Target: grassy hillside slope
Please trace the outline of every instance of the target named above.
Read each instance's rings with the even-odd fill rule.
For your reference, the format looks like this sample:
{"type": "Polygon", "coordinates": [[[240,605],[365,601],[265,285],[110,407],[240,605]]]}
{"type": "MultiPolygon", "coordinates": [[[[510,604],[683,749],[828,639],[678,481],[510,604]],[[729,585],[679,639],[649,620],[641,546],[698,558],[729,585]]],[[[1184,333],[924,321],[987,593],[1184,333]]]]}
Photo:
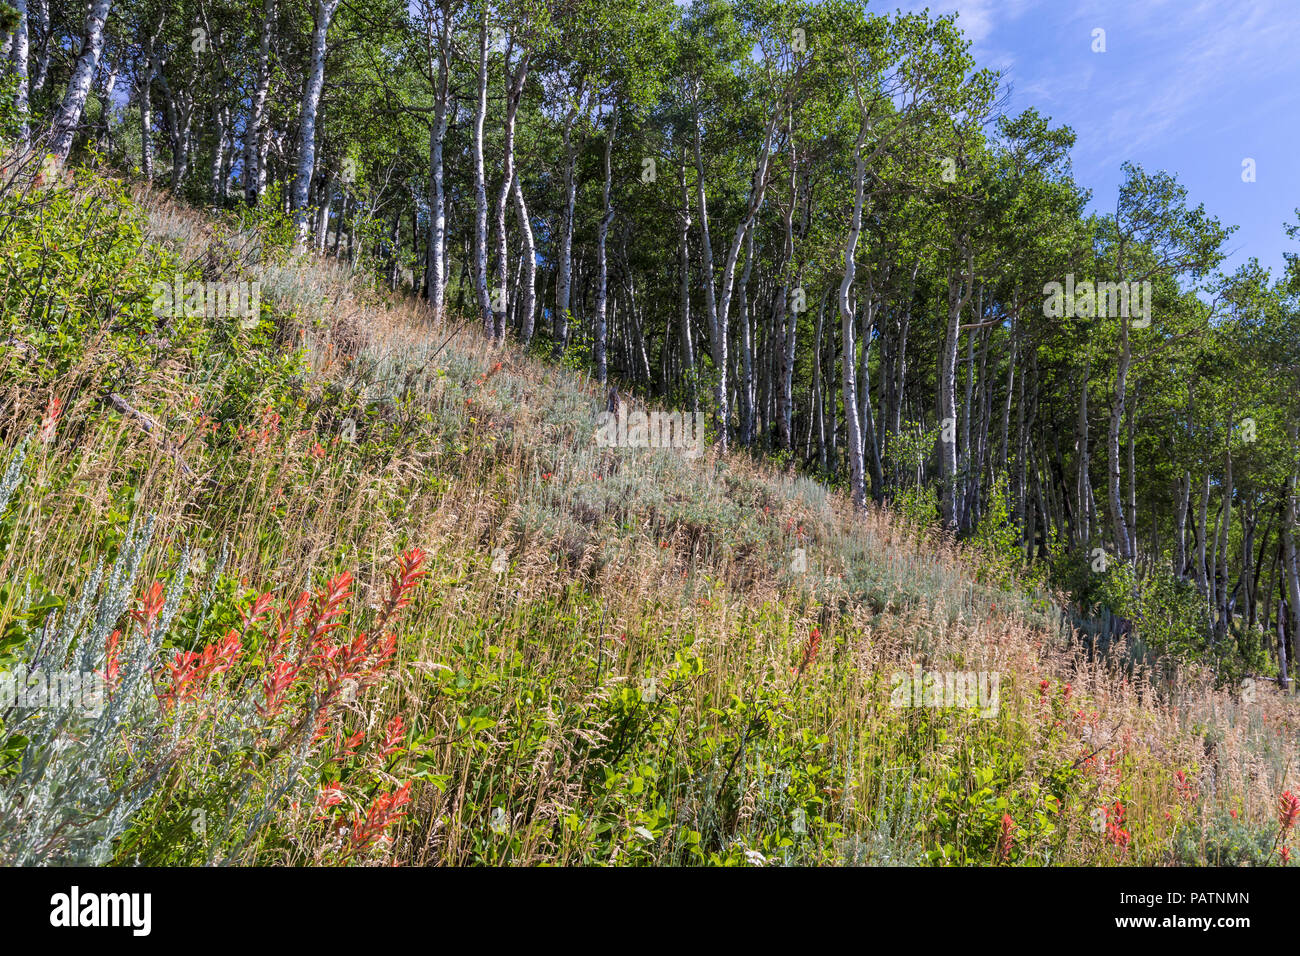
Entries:
{"type": "Polygon", "coordinates": [[[605,396],[586,378],[510,349],[490,350],[474,331],[432,321],[419,304],[361,288],[339,264],[289,256],[285,223],[273,215],[212,218],[96,173],[39,174],[31,164],[11,169],[0,189],[2,518],[0,670],[104,673],[110,688],[102,709],[0,707],[0,862],[362,864],[1035,864],[1282,863],[1278,800],[1296,784],[1296,716],[1266,687],[1244,700],[1189,672],[1171,684],[1088,659],[1045,596],[996,587],[979,555],[880,511],[855,516],[839,493],[737,456],[598,446],[593,436],[605,396]],[[260,281],[259,317],[154,315],[153,283],[187,279],[260,281]],[[895,674],[996,674],[996,707],[897,706],[895,674]]]}

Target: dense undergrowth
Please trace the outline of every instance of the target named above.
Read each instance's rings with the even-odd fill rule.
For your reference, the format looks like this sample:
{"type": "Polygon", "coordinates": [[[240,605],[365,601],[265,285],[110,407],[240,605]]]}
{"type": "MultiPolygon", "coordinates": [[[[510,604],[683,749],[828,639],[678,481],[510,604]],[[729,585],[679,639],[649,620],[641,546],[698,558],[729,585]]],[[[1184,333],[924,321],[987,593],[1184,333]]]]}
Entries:
{"type": "Polygon", "coordinates": [[[739,456],[690,458],[665,450],[597,447],[592,435],[603,398],[583,376],[486,343],[410,302],[367,289],[340,265],[290,256],[286,223],[273,213],[211,218],[101,172],[45,170],[35,158],[13,160],[0,188],[0,294],[3,298],[0,671],[100,673],[107,684],[101,708],[0,707],[0,860],[6,863],[259,864],[1048,864],[1283,863],[1297,759],[1294,713],[1266,686],[1244,700],[1193,668],[1159,676],[1093,656],[1061,630],[1055,603],[997,558],[997,523],[982,530],[983,547],[958,547],[917,523],[879,510],[856,516],[838,494],[739,456]],[[177,278],[261,282],[259,316],[154,315],[152,289],[177,278]],[[996,707],[894,706],[895,678],[914,671],[998,675],[996,707]]]}

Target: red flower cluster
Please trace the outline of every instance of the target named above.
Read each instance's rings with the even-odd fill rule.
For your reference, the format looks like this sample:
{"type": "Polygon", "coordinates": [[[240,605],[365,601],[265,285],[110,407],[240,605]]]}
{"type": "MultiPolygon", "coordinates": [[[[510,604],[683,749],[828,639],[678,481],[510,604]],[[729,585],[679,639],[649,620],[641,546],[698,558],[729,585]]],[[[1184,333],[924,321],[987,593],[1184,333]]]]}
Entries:
{"type": "Polygon", "coordinates": [[[1300,816],[1300,799],[1289,790],[1280,795],[1278,808],[1280,829],[1283,834],[1289,831],[1294,825],[1298,816],[1300,816]]]}
{"type": "Polygon", "coordinates": [[[363,741],[365,736],[364,730],[360,730],[343,740],[339,734],[338,752],[335,756],[334,760],[340,760],[345,757],[356,756],[358,753],[358,749],[363,741]]]}
{"type": "Polygon", "coordinates": [[[385,758],[393,755],[401,750],[405,735],[404,718],[398,714],[387,723],[383,743],[376,755],[380,758],[385,758]]]}
{"type": "Polygon", "coordinates": [[[324,588],[316,594],[312,614],[307,623],[307,638],[303,645],[301,657],[307,653],[316,652],[322,647],[324,636],[330,631],[340,626],[342,622],[336,619],[345,613],[344,602],[353,595],[350,589],[353,578],[351,573],[345,572],[329,580],[324,588]]]}
{"type": "Polygon", "coordinates": [[[1009,814],[1004,813],[1001,822],[1001,830],[996,853],[997,861],[1004,861],[1008,858],[1014,842],[1014,832],[1017,828],[1009,814]]]}
{"type": "Polygon", "coordinates": [[[1107,809],[1107,839],[1122,851],[1126,851],[1131,841],[1131,834],[1124,827],[1126,812],[1121,802],[1117,801],[1112,807],[1107,809]]]}
{"type": "Polygon", "coordinates": [[[38,434],[38,440],[42,443],[49,443],[53,441],[57,424],[62,412],[62,400],[56,397],[52,397],[47,406],[38,434]]]}
{"type": "Polygon", "coordinates": [[[342,786],[336,782],[323,786],[316,801],[317,819],[325,819],[326,815],[324,811],[341,803],[343,799],[342,786]]]}
{"type": "MultiPolygon", "coordinates": [[[[478,376],[473,383],[473,387],[477,388],[485,384],[488,380],[502,369],[502,363],[498,361],[487,371],[478,376]]],[[[471,405],[473,400],[472,397],[467,397],[465,403],[467,407],[471,405]]]]}
{"type": "MultiPolygon", "coordinates": [[[[1039,684],[1039,691],[1040,703],[1046,703],[1048,693],[1051,687],[1051,681],[1048,679],[1042,679],[1039,684]]],[[[1072,685],[1069,683],[1065,683],[1062,689],[1062,700],[1067,703],[1072,695],[1072,685]]],[[[1082,718],[1083,716],[1082,712],[1078,711],[1075,716],[1082,718]]]]}
{"type": "Polygon", "coordinates": [[[119,654],[122,634],[121,630],[114,630],[108,639],[106,645],[105,670],[102,675],[110,690],[115,686],[119,678],[120,672],[119,654]]]}
{"type": "Polygon", "coordinates": [[[404,816],[406,811],[401,808],[410,802],[411,781],[407,781],[401,788],[390,794],[384,793],[379,794],[368,809],[366,816],[354,815],[351,825],[350,852],[356,852],[369,847],[379,840],[394,823],[404,816]]]}
{"type": "Polygon", "coordinates": [[[300,669],[297,665],[283,660],[276,663],[263,681],[264,703],[256,705],[257,712],[264,718],[275,716],[283,707],[288,690],[296,678],[300,669]]]}
{"type": "MultiPolygon", "coordinates": [[[[411,602],[412,591],[424,575],[425,552],[415,547],[400,555],[372,635],[335,631],[343,626],[353,594],[351,573],[337,574],[315,592],[303,591],[277,608],[272,592],[261,593],[241,612],[241,625],[200,650],[175,650],[170,661],[164,661],[154,676],[155,695],[166,706],[203,698],[216,699],[222,687],[230,692],[260,680],[255,709],[267,723],[257,746],[272,754],[282,752],[295,738],[314,743],[324,737],[349,695],[374,683],[395,658],[397,637],[383,626],[411,602]],[[219,676],[237,670],[237,676],[218,683],[219,676]],[[279,723],[279,733],[272,733],[271,721],[279,723]]],[[[354,807],[366,807],[361,794],[335,821],[350,828],[342,853],[346,858],[375,846],[406,812],[411,782],[392,792],[377,795],[363,813],[344,816],[354,807]]],[[[347,735],[340,720],[333,761],[365,754],[371,769],[394,769],[383,762],[404,752],[407,730],[402,715],[388,720],[380,739],[367,746],[364,728],[347,735]]],[[[162,583],[154,582],[138,600],[130,613],[146,636],[157,629],[167,600],[162,583]]],[[[314,813],[318,820],[329,820],[329,808],[346,803],[342,782],[325,785],[315,801],[314,813]]],[[[105,676],[111,686],[118,679],[123,632],[115,631],[107,641],[105,676]]]]}
{"type": "Polygon", "coordinates": [[[1193,801],[1196,797],[1196,792],[1191,783],[1190,778],[1182,771],[1180,770],[1175,772],[1176,790],[1180,799],[1189,802],[1193,801]]]}
{"type": "Polygon", "coordinates": [[[148,635],[152,631],[153,627],[165,604],[164,590],[161,582],[155,581],[140,600],[138,608],[131,610],[131,616],[138,622],[142,624],[144,634],[148,635]]]}
{"type": "Polygon", "coordinates": [[[797,675],[801,676],[809,666],[815,662],[821,644],[821,635],[819,629],[814,627],[804,647],[800,664],[797,669],[797,675]]]}
{"type": "Polygon", "coordinates": [[[250,453],[257,451],[279,436],[281,417],[272,407],[268,406],[262,413],[260,429],[255,427],[251,428],[242,425],[238,427],[238,437],[240,441],[246,444],[250,453]]]}
{"type": "MultiPolygon", "coordinates": [[[[284,691],[300,677],[315,688],[318,718],[314,740],[325,736],[329,714],[328,706],[338,698],[347,684],[357,691],[372,684],[396,654],[396,636],[390,633],[372,639],[363,632],[336,644],[329,639],[330,632],[341,626],[348,599],[352,597],[353,576],[346,572],[331,579],[313,596],[303,593],[280,617],[277,638],[267,656],[273,672],[264,684],[266,703],[261,709],[266,717],[274,715],[283,704],[284,691]],[[301,627],[303,637],[296,659],[291,662],[284,660],[285,639],[310,602],[310,612],[301,627]]],[[[382,626],[393,612],[409,603],[405,593],[418,582],[418,567],[424,553],[416,549],[401,557],[402,569],[378,623],[382,626]]]]}
{"type": "Polygon", "coordinates": [[[398,556],[398,571],[390,578],[390,592],[381,618],[385,622],[389,615],[409,604],[411,591],[428,572],[421,567],[427,555],[422,549],[413,548],[398,556]]]}
{"type": "Polygon", "coordinates": [[[239,633],[231,629],[221,640],[207,646],[202,652],[186,651],[177,651],[172,662],[164,665],[170,674],[170,687],[158,696],[164,703],[174,703],[178,700],[192,700],[197,698],[201,690],[210,678],[230,670],[242,655],[243,648],[239,633]]]}
{"type": "MultiPolygon", "coordinates": [[[[274,718],[283,710],[296,683],[313,689],[316,704],[315,740],[325,735],[330,706],[349,682],[354,690],[369,686],[396,655],[396,635],[389,633],[373,638],[359,632],[351,639],[334,643],[329,634],[341,625],[352,593],[353,576],[346,572],[332,578],[315,594],[304,591],[276,613],[274,626],[263,650],[262,700],[255,708],[264,719],[274,718]],[[299,635],[296,654],[289,656],[295,633],[299,635]]],[[[171,677],[158,697],[168,703],[197,698],[210,678],[230,670],[243,655],[243,641],[240,632],[230,629],[223,638],[200,651],[177,651],[172,661],[164,665],[171,677]]],[[[379,623],[383,625],[394,613],[409,604],[410,592],[425,573],[420,568],[425,556],[421,549],[412,549],[401,555],[379,623]]],[[[164,603],[162,585],[155,582],[132,615],[143,624],[146,635],[154,625],[164,603]]],[[[271,610],[273,598],[269,592],[259,595],[248,609],[241,612],[245,630],[259,623],[271,610]]],[[[110,680],[116,676],[116,642],[110,638],[110,680]]]]}

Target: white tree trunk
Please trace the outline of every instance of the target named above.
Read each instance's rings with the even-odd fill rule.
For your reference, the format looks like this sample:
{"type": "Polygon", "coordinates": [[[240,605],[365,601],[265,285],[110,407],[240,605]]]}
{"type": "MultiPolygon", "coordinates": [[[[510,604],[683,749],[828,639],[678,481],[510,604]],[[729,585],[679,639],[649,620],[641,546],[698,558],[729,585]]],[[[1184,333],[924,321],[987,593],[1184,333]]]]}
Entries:
{"type": "Polygon", "coordinates": [[[320,191],[320,202],[317,217],[314,245],[317,253],[324,254],[330,223],[332,205],[339,192],[333,175],[327,172],[324,182],[320,191]]]}
{"type": "Polygon", "coordinates": [[[431,181],[429,243],[426,272],[426,293],[435,317],[440,317],[444,308],[447,282],[446,261],[446,238],[447,234],[443,152],[448,123],[449,68],[451,23],[450,2],[443,2],[439,37],[439,76],[434,121],[430,135],[430,177],[431,181]]]}
{"type": "MultiPolygon", "coordinates": [[[[740,312],[740,330],[741,334],[738,385],[736,389],[738,406],[738,438],[742,446],[748,447],[753,440],[755,421],[755,377],[754,362],[755,320],[748,302],[748,286],[753,267],[756,228],[750,227],[745,238],[745,259],[737,289],[737,296],[740,312]]],[[[765,374],[762,381],[765,387],[770,384],[770,375],[765,374]]]]}
{"type": "Polygon", "coordinates": [[[1121,427],[1125,411],[1127,376],[1131,366],[1131,349],[1129,337],[1129,321],[1127,317],[1120,317],[1120,341],[1117,357],[1116,389],[1110,416],[1107,447],[1108,471],[1108,496],[1114,532],[1114,539],[1119,559],[1131,562],[1133,558],[1121,494],[1120,451],[1121,427]]]}
{"type": "Polygon", "coordinates": [[[1187,555],[1186,540],[1186,521],[1190,505],[1191,475],[1189,470],[1179,476],[1177,493],[1175,527],[1176,531],[1174,558],[1174,575],[1180,580],[1186,580],[1187,555]]]}
{"type": "Polygon", "coordinates": [[[139,108],[141,147],[141,171],[146,181],[152,183],[154,172],[153,118],[152,103],[152,85],[154,65],[151,41],[146,47],[143,58],[139,94],[139,108]]]}
{"type": "Polygon", "coordinates": [[[1196,585],[1202,596],[1208,599],[1209,589],[1207,558],[1208,516],[1208,508],[1211,491],[1211,479],[1208,470],[1203,483],[1199,506],[1196,539],[1196,555],[1194,568],[1196,585]]]}
{"type": "Polygon", "coordinates": [[[691,328],[689,235],[691,223],[690,202],[686,176],[685,156],[683,154],[679,167],[679,176],[682,204],[679,220],[679,301],[681,328],[680,340],[682,371],[687,381],[691,396],[692,414],[698,414],[698,391],[696,387],[695,362],[691,328]]]}
{"type": "Polygon", "coordinates": [[[172,167],[171,186],[174,191],[179,189],[188,172],[190,143],[194,98],[191,89],[184,87],[174,92],[161,68],[157,71],[158,82],[164,95],[164,104],[170,135],[172,154],[172,167]]]}
{"type": "Polygon", "coordinates": [[[783,215],[784,239],[782,258],[781,278],[775,308],[775,326],[779,335],[779,379],[776,400],[776,409],[779,447],[786,450],[792,447],[793,380],[798,313],[790,308],[791,271],[794,267],[793,220],[797,201],[798,163],[794,134],[792,113],[788,121],[788,133],[790,153],[789,204],[783,215]]]}
{"type": "Polygon", "coordinates": [[[604,156],[604,179],[603,196],[604,212],[598,226],[597,239],[597,283],[595,309],[595,326],[594,357],[597,379],[603,385],[607,380],[607,259],[606,250],[608,231],[616,214],[611,201],[612,185],[612,151],[618,123],[618,109],[616,105],[609,119],[604,156]]]}
{"type": "Polygon", "coordinates": [[[839,291],[839,308],[842,326],[843,346],[843,390],[846,424],[847,456],[849,461],[851,496],[856,507],[865,509],[866,497],[863,439],[858,413],[853,312],[850,296],[856,273],[856,250],[862,222],[866,161],[863,148],[868,129],[865,119],[855,147],[854,208],[846,242],[844,272],[839,291]]]}
{"type": "Polygon", "coordinates": [[[1227,424],[1227,438],[1225,442],[1225,459],[1224,480],[1221,490],[1223,503],[1222,507],[1221,544],[1216,544],[1216,549],[1219,559],[1217,578],[1221,582],[1217,591],[1218,603],[1218,612],[1216,622],[1216,631],[1220,639],[1227,636],[1230,624],[1232,587],[1230,581],[1230,569],[1229,564],[1231,552],[1230,538],[1232,525],[1233,467],[1230,442],[1233,429],[1233,422],[1230,417],[1227,424]]]}
{"type": "Polygon", "coordinates": [[[569,330],[572,266],[572,244],[576,198],[576,160],[577,152],[573,139],[573,126],[577,118],[578,106],[584,92],[580,83],[577,96],[566,116],[562,137],[565,155],[565,214],[559,255],[553,335],[553,353],[555,358],[561,358],[567,346],[569,330]]]}
{"type": "Polygon", "coordinates": [[[60,160],[67,160],[98,65],[104,42],[104,28],[112,0],[93,0],[84,28],[80,54],[77,59],[65,95],[52,124],[50,151],[60,160]]]}
{"type": "Polygon", "coordinates": [[[1090,360],[1085,355],[1085,363],[1081,381],[1076,431],[1077,472],[1075,494],[1077,535],[1080,542],[1087,543],[1091,540],[1091,525],[1089,519],[1088,503],[1090,496],[1090,482],[1089,467],[1090,461],[1088,407],[1088,385],[1090,369],[1090,360]]]}
{"type": "Polygon", "coordinates": [[[942,484],[942,514],[944,527],[956,531],[960,507],[961,486],[957,479],[957,440],[956,374],[960,333],[960,316],[973,294],[974,278],[974,256],[969,236],[963,235],[958,243],[965,255],[965,277],[955,284],[953,278],[949,277],[948,311],[943,353],[940,360],[939,413],[941,430],[940,441],[940,457],[942,484]]]}
{"type": "Polygon", "coordinates": [[[705,189],[700,122],[697,114],[695,125],[694,151],[697,179],[697,202],[701,236],[702,276],[705,292],[706,318],[709,330],[711,350],[719,380],[715,395],[716,428],[719,441],[725,447],[728,412],[726,383],[727,355],[726,328],[719,327],[707,202],[705,189]]]}
{"type": "Polygon", "coordinates": [[[312,176],[315,168],[316,152],[316,127],[319,104],[323,89],[328,29],[341,0],[317,0],[315,5],[314,24],[311,40],[309,66],[301,105],[297,154],[297,167],[292,196],[292,208],[297,214],[298,246],[304,246],[309,236],[311,221],[308,209],[312,176]]]}
{"type": "Polygon", "coordinates": [[[29,91],[29,31],[27,7],[27,0],[14,0],[19,17],[15,32],[12,57],[16,82],[15,99],[15,110],[21,123],[20,136],[23,143],[29,140],[29,129],[27,120],[29,91]]]}
{"type": "Polygon", "coordinates": [[[520,291],[522,297],[520,301],[520,337],[525,347],[530,343],[534,333],[534,317],[536,298],[536,248],[534,235],[523,193],[521,179],[518,170],[514,170],[514,190],[517,206],[517,213],[523,238],[523,277],[520,291]]]}
{"type": "Polygon", "coordinates": [[[36,58],[35,71],[31,76],[29,86],[29,95],[42,90],[48,77],[51,44],[50,37],[49,0],[32,0],[28,5],[29,15],[29,38],[32,24],[36,26],[42,39],[40,51],[36,58]]]}
{"type": "Polygon", "coordinates": [[[715,393],[718,443],[724,453],[728,445],[729,402],[728,387],[728,325],[730,305],[736,277],[736,269],[743,244],[761,206],[765,194],[772,139],[782,108],[778,107],[770,119],[764,133],[761,151],[757,162],[746,212],[736,230],[715,291],[705,195],[700,120],[697,109],[695,120],[695,150],[704,260],[704,278],[712,351],[718,381],[715,393]]]}
{"type": "Polygon", "coordinates": [[[494,292],[492,307],[493,324],[489,330],[494,342],[500,343],[504,340],[506,329],[506,314],[505,307],[508,294],[507,278],[508,262],[508,237],[506,229],[506,213],[515,177],[514,143],[517,111],[527,74],[530,54],[524,51],[513,77],[510,76],[508,57],[506,65],[507,85],[507,98],[504,134],[504,162],[501,186],[497,199],[495,214],[497,237],[497,286],[494,292]]]}
{"type": "MultiPolygon", "coordinates": [[[[1300,561],[1297,557],[1296,537],[1298,516],[1300,505],[1297,500],[1297,480],[1295,470],[1293,466],[1288,473],[1286,488],[1285,519],[1283,530],[1283,540],[1285,559],[1284,573],[1288,598],[1288,612],[1291,635],[1300,634],[1300,561]]],[[[1298,427],[1293,421],[1288,428],[1292,449],[1297,447],[1298,427]]],[[[1284,654],[1284,636],[1279,633],[1280,655],[1284,654]]],[[[1287,690],[1286,673],[1284,668],[1282,672],[1283,690],[1287,690]]],[[[1278,628],[1281,632],[1281,620],[1278,628]]]]}
{"type": "Polygon", "coordinates": [[[488,61],[488,33],[486,6],[482,16],[480,31],[477,104],[473,139],[474,181],[476,212],[473,256],[475,269],[474,278],[477,289],[482,322],[486,333],[491,335],[493,331],[493,320],[488,286],[487,263],[488,202],[486,192],[486,180],[484,160],[484,127],[487,109],[488,61]]]}
{"type": "Polygon", "coordinates": [[[209,171],[209,189],[214,202],[220,202],[223,197],[223,173],[225,166],[225,156],[227,141],[227,122],[228,114],[227,107],[221,105],[214,108],[213,119],[216,133],[213,159],[209,171]]]}
{"type": "Polygon", "coordinates": [[[249,113],[244,130],[243,171],[245,200],[249,206],[255,205],[265,186],[265,108],[270,86],[270,51],[275,13],[276,0],[264,0],[259,36],[255,86],[250,99],[249,113]]]}

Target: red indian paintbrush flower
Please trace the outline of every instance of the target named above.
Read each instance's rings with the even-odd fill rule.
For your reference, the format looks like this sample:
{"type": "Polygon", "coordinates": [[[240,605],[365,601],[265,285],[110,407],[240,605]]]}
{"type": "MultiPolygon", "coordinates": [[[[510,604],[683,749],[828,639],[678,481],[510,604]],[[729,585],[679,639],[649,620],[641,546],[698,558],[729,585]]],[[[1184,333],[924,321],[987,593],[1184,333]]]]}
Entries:
{"type": "Polygon", "coordinates": [[[269,612],[274,595],[270,592],[264,592],[257,597],[248,609],[241,609],[240,613],[246,627],[256,624],[269,612]]]}
{"type": "Polygon", "coordinates": [[[421,568],[427,555],[421,548],[412,548],[398,556],[398,567],[396,572],[390,579],[390,592],[379,619],[379,628],[388,622],[389,616],[410,604],[410,592],[428,572],[421,568]]]}
{"type": "Polygon", "coordinates": [[[268,718],[277,714],[283,707],[285,694],[299,671],[299,667],[287,661],[281,661],[263,681],[265,703],[257,705],[256,709],[263,718],[268,718]]]}
{"type": "Polygon", "coordinates": [[[1280,827],[1283,833],[1289,831],[1294,825],[1298,816],[1300,816],[1300,799],[1289,790],[1280,795],[1278,807],[1280,827]]]}
{"type": "Polygon", "coordinates": [[[360,730],[338,743],[339,749],[336,759],[357,755],[358,749],[364,740],[365,734],[364,730],[360,730]]]}
{"type": "Polygon", "coordinates": [[[334,620],[345,613],[345,609],[342,605],[351,595],[350,586],[353,580],[353,575],[347,571],[329,580],[324,588],[317,593],[311,616],[307,623],[308,638],[304,645],[304,649],[316,649],[321,638],[331,630],[341,625],[341,621],[334,620]]]}
{"type": "Polygon", "coordinates": [[[118,630],[114,630],[107,640],[106,648],[105,669],[102,675],[110,691],[115,686],[119,678],[120,670],[119,655],[122,632],[118,630]]]}
{"type": "Polygon", "coordinates": [[[335,782],[323,786],[318,795],[316,803],[317,819],[325,819],[327,815],[324,811],[330,807],[340,804],[344,798],[341,783],[335,782]]]}
{"type": "Polygon", "coordinates": [[[1109,841],[1119,848],[1122,852],[1127,850],[1131,840],[1131,835],[1123,826],[1126,815],[1125,809],[1121,802],[1117,801],[1112,807],[1107,809],[1107,837],[1109,841]]]}
{"type": "Polygon", "coordinates": [[[814,626],[803,650],[802,658],[796,673],[801,676],[808,667],[815,662],[819,649],[821,641],[821,637],[820,630],[814,626]]]}
{"type": "Polygon", "coordinates": [[[38,441],[48,444],[53,441],[57,424],[62,412],[62,400],[56,397],[52,397],[47,406],[38,434],[38,441]]]}
{"type": "Polygon", "coordinates": [[[276,632],[274,638],[269,642],[265,656],[268,664],[273,665],[281,660],[286,650],[285,646],[306,610],[312,596],[308,591],[303,591],[285,609],[276,613],[276,632]]]}
{"type": "Polygon", "coordinates": [[[397,715],[387,723],[382,748],[377,752],[380,758],[391,756],[400,750],[405,735],[404,720],[402,715],[397,715]]]}
{"type": "Polygon", "coordinates": [[[159,693],[159,699],[172,704],[177,700],[192,700],[198,697],[210,678],[230,670],[242,655],[243,649],[239,633],[230,629],[221,639],[207,646],[200,652],[177,650],[172,662],[164,665],[171,675],[170,689],[159,693]]]}
{"type": "Polygon", "coordinates": [[[148,635],[151,631],[157,618],[161,612],[165,603],[164,591],[161,582],[155,581],[140,600],[140,607],[131,611],[133,618],[142,624],[144,633],[148,635]]]}
{"type": "Polygon", "coordinates": [[[361,849],[369,846],[382,837],[387,829],[405,815],[405,811],[400,808],[410,802],[411,783],[409,781],[392,794],[382,793],[375,798],[364,819],[359,816],[353,816],[351,839],[353,849],[361,849]]]}
{"type": "Polygon", "coordinates": [[[1004,813],[1001,822],[1001,830],[998,842],[996,856],[999,861],[1005,861],[1009,855],[1014,841],[1014,832],[1017,828],[1009,814],[1004,813]]]}

